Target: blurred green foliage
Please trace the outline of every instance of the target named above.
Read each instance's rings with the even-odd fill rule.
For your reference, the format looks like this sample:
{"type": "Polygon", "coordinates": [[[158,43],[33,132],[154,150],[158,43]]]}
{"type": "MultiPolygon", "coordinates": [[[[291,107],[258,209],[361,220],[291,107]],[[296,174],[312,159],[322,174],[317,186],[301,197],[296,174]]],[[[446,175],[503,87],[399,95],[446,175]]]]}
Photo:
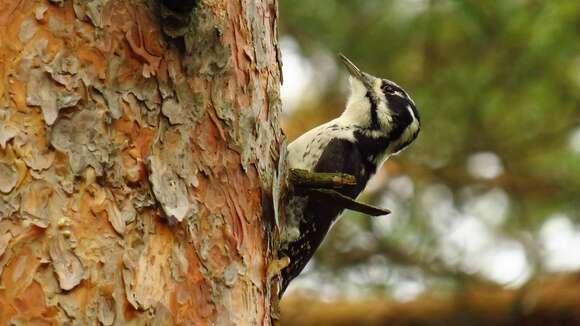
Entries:
{"type": "MultiPolygon", "coordinates": [[[[507,195],[508,203],[504,218],[497,224],[482,222],[493,239],[509,240],[522,246],[530,277],[546,271],[543,246],[538,233],[549,217],[559,212],[575,223],[580,223],[580,154],[571,149],[569,138],[580,125],[580,1],[562,0],[507,0],[503,1],[451,0],[280,0],[281,34],[297,41],[303,56],[314,62],[321,56],[334,58],[336,53],[343,52],[364,70],[396,81],[410,93],[419,107],[422,119],[422,132],[412,147],[385,165],[386,172],[375,177],[385,184],[366,194],[368,200],[396,206],[389,222],[377,222],[365,216],[350,214],[335,226],[310,272],[342,289],[358,279],[348,276],[357,273],[369,274],[376,263],[391,274],[403,267],[402,275],[416,275],[427,286],[455,284],[459,280],[480,278],[481,266],[470,268],[458,248],[456,259],[442,251],[446,231],[438,231],[437,223],[446,223],[445,212],[434,213],[434,203],[424,198],[429,189],[439,195],[438,201],[448,200],[456,215],[453,220],[473,215],[482,220],[478,214],[470,212],[469,203],[495,190],[507,195]],[[470,173],[468,166],[473,154],[492,153],[500,160],[502,172],[486,179],[470,173]],[[390,179],[406,176],[412,180],[412,197],[391,195],[390,179]]],[[[324,84],[318,98],[303,103],[286,118],[287,133],[293,136],[340,113],[346,96],[339,80],[345,76],[336,60],[339,73],[324,84]]],[[[365,283],[371,291],[388,289],[388,275],[378,281],[365,283]]],[[[486,208],[493,211],[495,202],[491,201],[486,208]]],[[[360,290],[362,284],[353,284],[360,290]]]]}

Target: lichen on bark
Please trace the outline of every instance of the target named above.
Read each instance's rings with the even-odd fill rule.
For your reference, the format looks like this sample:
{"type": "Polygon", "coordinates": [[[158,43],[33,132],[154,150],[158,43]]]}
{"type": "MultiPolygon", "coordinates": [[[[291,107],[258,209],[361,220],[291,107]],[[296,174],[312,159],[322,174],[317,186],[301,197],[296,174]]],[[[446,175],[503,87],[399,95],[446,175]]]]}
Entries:
{"type": "Polygon", "coordinates": [[[183,47],[161,31],[170,18],[157,0],[113,0],[14,1],[0,0],[0,141],[0,324],[40,322],[59,324],[222,324],[271,324],[271,284],[266,272],[272,253],[270,208],[282,135],[278,124],[280,71],[276,36],[277,1],[195,1],[182,32],[183,47]]]}

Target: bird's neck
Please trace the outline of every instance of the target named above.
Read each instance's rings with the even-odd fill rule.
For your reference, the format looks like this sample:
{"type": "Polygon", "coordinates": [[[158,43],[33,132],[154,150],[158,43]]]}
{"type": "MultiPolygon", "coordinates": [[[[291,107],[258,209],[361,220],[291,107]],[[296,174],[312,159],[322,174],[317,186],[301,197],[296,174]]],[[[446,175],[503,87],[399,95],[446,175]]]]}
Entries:
{"type": "Polygon", "coordinates": [[[371,128],[371,124],[372,116],[371,111],[375,109],[370,107],[368,99],[364,96],[350,96],[347,102],[345,109],[339,118],[341,122],[345,125],[349,125],[364,128],[371,128]]]}
{"type": "Polygon", "coordinates": [[[382,163],[384,159],[388,156],[391,143],[391,141],[388,136],[381,131],[360,128],[354,131],[353,135],[360,152],[364,158],[378,166],[382,163]]]}

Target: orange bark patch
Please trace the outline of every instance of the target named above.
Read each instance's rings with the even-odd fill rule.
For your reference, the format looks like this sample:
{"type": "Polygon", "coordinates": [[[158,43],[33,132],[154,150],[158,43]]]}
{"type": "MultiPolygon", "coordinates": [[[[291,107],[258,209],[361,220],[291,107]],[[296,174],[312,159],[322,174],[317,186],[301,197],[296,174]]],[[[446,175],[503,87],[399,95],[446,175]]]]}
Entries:
{"type": "Polygon", "coordinates": [[[104,10],[105,14],[105,25],[109,32],[123,33],[132,51],[133,55],[143,62],[142,73],[143,77],[149,77],[156,74],[161,59],[160,55],[162,54],[164,49],[160,42],[161,34],[157,25],[150,16],[150,12],[145,10],[142,6],[129,6],[127,3],[119,1],[108,2],[104,10]]]}
{"type": "Polygon", "coordinates": [[[184,282],[178,283],[172,299],[173,304],[171,309],[174,313],[176,323],[192,322],[194,324],[198,324],[202,325],[207,323],[216,312],[215,307],[211,301],[211,294],[210,289],[201,273],[201,266],[199,262],[199,258],[192,247],[188,246],[185,250],[185,254],[188,262],[188,268],[184,282]]]}
{"type": "Polygon", "coordinates": [[[2,274],[2,283],[6,290],[6,295],[10,298],[14,298],[21,295],[32,282],[33,281],[33,277],[40,263],[39,259],[35,256],[29,247],[24,247],[14,255],[10,261],[6,266],[2,274]]]}
{"type": "Polygon", "coordinates": [[[79,207],[78,212],[71,210],[72,223],[71,228],[74,234],[80,238],[89,239],[94,239],[98,237],[106,236],[108,234],[114,235],[114,230],[108,220],[106,210],[106,194],[100,187],[95,186],[91,183],[86,183],[82,188],[77,198],[79,207]]]}
{"type": "Polygon", "coordinates": [[[102,80],[106,79],[106,74],[107,62],[104,54],[97,50],[87,47],[81,47],[77,49],[76,56],[81,63],[83,70],[88,70],[92,72],[98,78],[102,80]]]}
{"type": "Polygon", "coordinates": [[[10,95],[15,107],[18,108],[25,108],[27,107],[26,100],[26,84],[20,81],[13,79],[12,78],[9,87],[9,91],[10,95]]]}
{"type": "Polygon", "coordinates": [[[41,320],[54,315],[54,308],[47,308],[44,293],[42,287],[36,282],[32,282],[19,296],[14,299],[14,305],[17,309],[20,314],[24,315],[32,320],[37,318],[41,320]]]}
{"type": "Polygon", "coordinates": [[[128,142],[130,146],[121,152],[121,161],[123,165],[126,176],[129,182],[137,182],[145,179],[146,173],[146,168],[144,162],[145,159],[149,154],[152,142],[156,132],[150,128],[142,128],[134,121],[129,120],[126,116],[124,116],[114,122],[113,127],[116,130],[120,132],[115,139],[115,143],[122,144],[128,142]]]}
{"type": "Polygon", "coordinates": [[[0,0],[0,8],[4,8],[0,12],[0,27],[6,26],[7,25],[11,23],[14,18],[14,15],[17,8],[22,2],[22,0],[18,1],[12,0],[0,0]]]}

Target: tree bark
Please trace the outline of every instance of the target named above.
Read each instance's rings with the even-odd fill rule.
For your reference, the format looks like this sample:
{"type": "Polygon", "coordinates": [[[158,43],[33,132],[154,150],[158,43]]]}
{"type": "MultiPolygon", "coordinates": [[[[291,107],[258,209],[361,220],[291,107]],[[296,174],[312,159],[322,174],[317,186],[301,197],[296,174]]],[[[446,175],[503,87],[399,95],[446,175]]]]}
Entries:
{"type": "Polygon", "coordinates": [[[0,0],[0,249],[0,324],[43,324],[118,325],[133,324],[246,325],[271,324],[272,294],[268,267],[273,254],[274,214],[272,196],[282,135],[278,125],[280,70],[277,42],[277,5],[275,0],[222,1],[218,0],[176,1],[128,0],[0,0]]]}

